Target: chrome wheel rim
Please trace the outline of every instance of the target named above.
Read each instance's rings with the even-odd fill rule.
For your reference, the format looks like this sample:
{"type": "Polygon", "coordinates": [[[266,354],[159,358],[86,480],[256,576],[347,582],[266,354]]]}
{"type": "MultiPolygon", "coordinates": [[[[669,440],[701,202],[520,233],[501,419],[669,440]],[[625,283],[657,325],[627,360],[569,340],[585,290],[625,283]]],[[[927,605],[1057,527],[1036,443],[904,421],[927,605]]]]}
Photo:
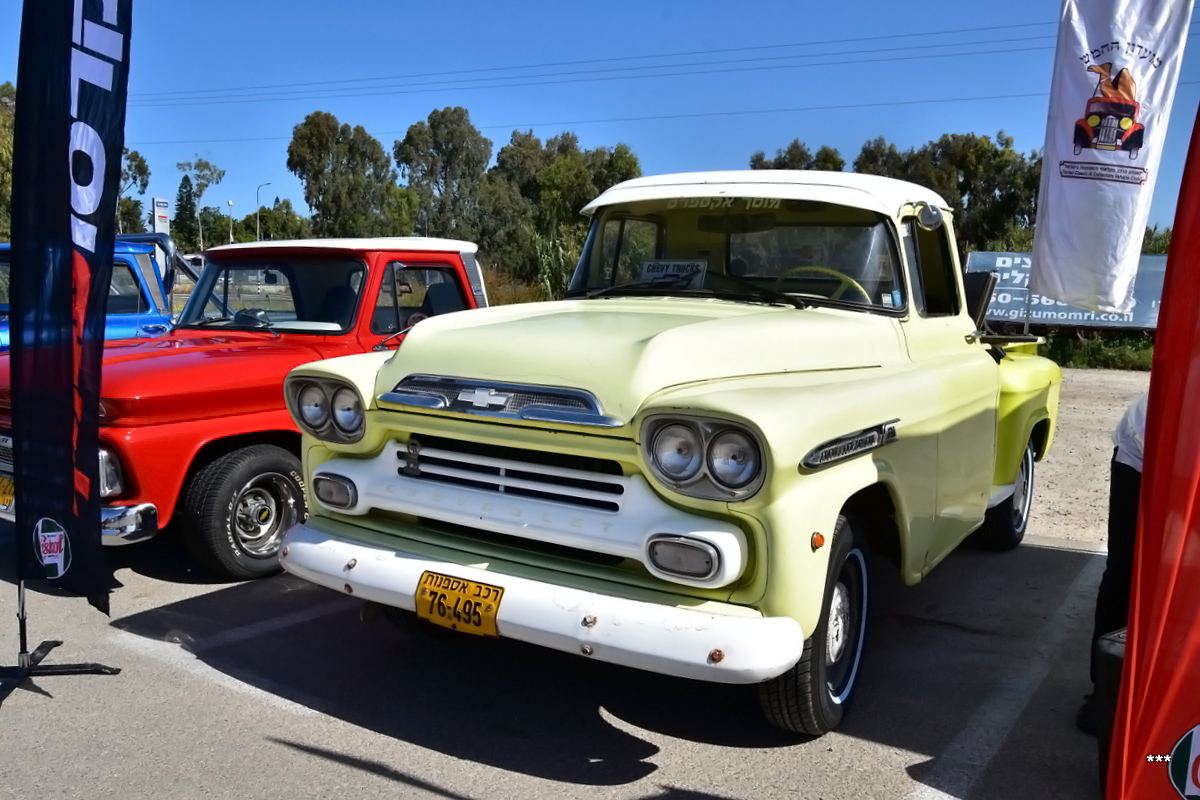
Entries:
{"type": "Polygon", "coordinates": [[[868,594],[866,563],[862,551],[856,548],[850,552],[840,568],[830,599],[826,636],[825,672],[829,698],[835,705],[845,702],[856,684],[865,635],[868,594]]]}
{"type": "Polygon", "coordinates": [[[849,591],[843,583],[839,582],[835,587],[831,600],[829,616],[827,623],[826,666],[832,666],[841,658],[845,649],[850,625],[849,617],[850,613],[849,591]]]}
{"type": "Polygon", "coordinates": [[[234,540],[240,550],[253,558],[270,558],[277,552],[282,534],[299,520],[299,502],[291,481],[284,475],[277,473],[265,473],[248,482],[241,490],[235,500],[232,530],[234,540]]]}
{"type": "Polygon", "coordinates": [[[1013,526],[1015,531],[1022,531],[1026,525],[1032,502],[1033,451],[1031,446],[1027,446],[1022,459],[1013,494],[1013,526]]]}

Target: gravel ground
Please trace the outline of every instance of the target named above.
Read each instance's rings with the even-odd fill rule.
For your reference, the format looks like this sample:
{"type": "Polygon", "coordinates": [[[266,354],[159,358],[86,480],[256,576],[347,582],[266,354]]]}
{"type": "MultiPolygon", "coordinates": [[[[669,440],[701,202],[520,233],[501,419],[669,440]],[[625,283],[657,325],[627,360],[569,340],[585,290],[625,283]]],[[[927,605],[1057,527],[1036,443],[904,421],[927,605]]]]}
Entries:
{"type": "Polygon", "coordinates": [[[1035,497],[1029,532],[1039,536],[1100,544],[1105,541],[1108,497],[1108,466],[1113,450],[1111,434],[1128,404],[1149,386],[1149,373],[1105,370],[1064,370],[1058,430],[1049,457],[1037,467],[1035,497]]]}

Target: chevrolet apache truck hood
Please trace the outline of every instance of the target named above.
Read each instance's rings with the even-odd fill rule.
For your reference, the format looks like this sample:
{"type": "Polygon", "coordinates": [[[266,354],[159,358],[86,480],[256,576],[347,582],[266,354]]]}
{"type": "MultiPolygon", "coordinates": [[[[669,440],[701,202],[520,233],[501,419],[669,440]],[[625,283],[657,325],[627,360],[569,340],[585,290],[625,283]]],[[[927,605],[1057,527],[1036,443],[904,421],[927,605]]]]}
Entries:
{"type": "Polygon", "coordinates": [[[896,320],[881,315],[824,308],[797,308],[690,298],[597,298],[489,308],[432,318],[418,324],[380,372],[376,395],[390,390],[406,376],[419,374],[584,389],[595,394],[605,413],[629,421],[649,396],[670,386],[751,375],[870,368],[896,362],[903,353],[896,320]]]}
{"type": "MultiPolygon", "coordinates": [[[[129,426],[179,421],[284,408],[282,381],[290,369],[322,357],[317,350],[291,337],[276,339],[268,333],[236,331],[213,333],[182,329],[162,338],[114,341],[105,344],[101,381],[101,395],[105,413],[103,425],[129,426]]],[[[11,422],[11,386],[9,353],[0,354],[0,414],[11,422]]]]}

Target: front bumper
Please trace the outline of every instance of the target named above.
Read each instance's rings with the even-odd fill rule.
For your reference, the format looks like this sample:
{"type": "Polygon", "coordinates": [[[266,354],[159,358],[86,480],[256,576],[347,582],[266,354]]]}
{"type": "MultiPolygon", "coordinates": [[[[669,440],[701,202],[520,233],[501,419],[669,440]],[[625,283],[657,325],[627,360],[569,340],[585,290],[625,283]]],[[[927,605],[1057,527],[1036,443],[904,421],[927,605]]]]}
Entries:
{"type": "Polygon", "coordinates": [[[321,518],[312,518],[286,533],[279,554],[284,570],[317,584],[370,601],[414,612],[418,582],[425,570],[504,587],[505,592],[496,621],[501,636],[633,668],[685,678],[732,684],[761,682],[781,674],[795,664],[802,655],[804,636],[799,623],[787,617],[747,616],[744,608],[730,606],[730,615],[687,608],[688,598],[679,597],[679,606],[617,597],[435,559],[362,542],[323,529],[321,518]]]}
{"type": "MultiPolygon", "coordinates": [[[[153,504],[145,503],[132,506],[101,507],[101,541],[103,545],[110,546],[130,544],[150,539],[159,532],[157,508],[153,504]]],[[[6,507],[0,506],[0,519],[11,523],[15,523],[15,503],[6,507]]]]}

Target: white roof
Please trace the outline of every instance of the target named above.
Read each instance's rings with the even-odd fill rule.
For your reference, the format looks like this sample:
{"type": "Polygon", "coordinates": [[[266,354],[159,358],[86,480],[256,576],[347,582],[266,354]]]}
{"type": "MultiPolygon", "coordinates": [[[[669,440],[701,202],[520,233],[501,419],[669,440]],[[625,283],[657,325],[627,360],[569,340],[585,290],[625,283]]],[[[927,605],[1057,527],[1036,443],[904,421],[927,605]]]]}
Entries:
{"type": "Polygon", "coordinates": [[[585,206],[581,213],[590,216],[601,206],[680,197],[755,197],[815,200],[868,209],[894,217],[904,205],[925,202],[948,211],[950,207],[938,194],[920,185],[881,176],[844,172],[805,170],[737,170],[670,174],[638,178],[615,185],[585,206]]]}
{"type": "Polygon", "coordinates": [[[355,250],[356,251],[370,250],[450,251],[464,253],[476,253],[479,245],[468,241],[425,237],[373,237],[371,238],[337,238],[263,241],[223,245],[207,249],[204,253],[225,252],[244,250],[298,248],[355,250]]]}

